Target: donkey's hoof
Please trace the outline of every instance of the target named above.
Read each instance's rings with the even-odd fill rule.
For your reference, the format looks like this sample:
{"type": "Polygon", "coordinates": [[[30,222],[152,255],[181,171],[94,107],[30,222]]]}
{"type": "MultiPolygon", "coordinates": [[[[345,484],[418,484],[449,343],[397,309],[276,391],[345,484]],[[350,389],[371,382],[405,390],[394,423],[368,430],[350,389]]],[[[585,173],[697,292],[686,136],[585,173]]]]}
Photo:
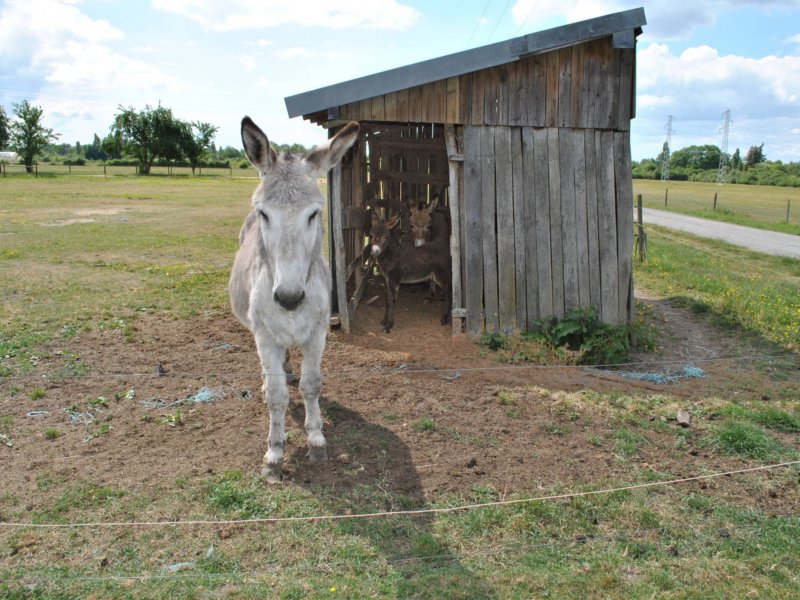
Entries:
{"type": "Polygon", "coordinates": [[[393,325],[386,324],[383,328],[383,333],[390,333],[392,329],[393,325]]]}
{"type": "Polygon", "coordinates": [[[327,461],[327,450],[326,446],[318,446],[320,447],[309,446],[309,461],[313,464],[318,464],[323,463],[327,461]]]}
{"type": "Polygon", "coordinates": [[[261,475],[266,478],[267,483],[272,484],[277,484],[283,482],[283,476],[282,471],[281,464],[265,464],[261,471],[261,475]]]}

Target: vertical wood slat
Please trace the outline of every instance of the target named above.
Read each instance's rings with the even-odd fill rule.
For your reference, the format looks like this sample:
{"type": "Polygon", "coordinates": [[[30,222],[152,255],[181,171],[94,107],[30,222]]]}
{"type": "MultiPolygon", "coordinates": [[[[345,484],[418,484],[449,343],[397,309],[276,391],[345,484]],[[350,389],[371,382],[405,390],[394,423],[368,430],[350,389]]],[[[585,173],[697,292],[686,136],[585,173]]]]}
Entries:
{"type": "Polygon", "coordinates": [[[420,122],[422,119],[422,90],[421,86],[416,86],[409,89],[409,121],[414,122],[420,122]]]}
{"type": "Polygon", "coordinates": [[[473,107],[473,74],[469,73],[459,77],[459,81],[458,85],[459,91],[459,103],[460,121],[466,125],[473,123],[472,117],[473,107]]]}
{"type": "Polygon", "coordinates": [[[496,67],[492,69],[487,69],[482,72],[482,77],[484,84],[484,123],[491,125],[496,125],[500,123],[498,116],[499,106],[499,71],[496,67]]]}
{"type": "MultiPolygon", "coordinates": [[[[535,191],[534,130],[530,127],[523,127],[521,131],[522,177],[522,189],[520,194],[523,205],[522,213],[523,217],[524,262],[525,268],[524,272],[526,316],[523,324],[525,331],[530,331],[533,326],[533,321],[543,318],[539,310],[539,270],[537,252],[537,221],[541,216],[536,214],[535,191]]],[[[515,202],[517,191],[517,184],[515,180],[515,202]]]]}
{"type": "Polygon", "coordinates": [[[633,98],[633,71],[634,49],[621,49],[616,51],[620,54],[619,61],[619,80],[617,130],[629,131],[630,125],[633,98]]]}
{"type": "Polygon", "coordinates": [[[532,189],[536,219],[537,286],[539,314],[540,319],[554,314],[552,253],[550,218],[550,181],[548,151],[548,135],[546,129],[535,128],[532,133],[534,153],[533,157],[534,167],[534,185],[532,189]]]}
{"type": "Polygon", "coordinates": [[[494,127],[494,147],[496,210],[498,293],[498,313],[500,332],[510,333],[517,329],[516,288],[515,276],[516,270],[513,182],[511,128],[507,126],[494,127]]]}
{"type": "Polygon", "coordinates": [[[621,50],[613,48],[611,41],[609,40],[606,45],[606,51],[608,54],[608,69],[606,75],[606,92],[608,100],[606,121],[608,129],[618,130],[619,126],[618,122],[620,98],[619,96],[620,88],[620,70],[621,50]]]}
{"type": "Polygon", "coordinates": [[[341,328],[344,333],[350,334],[350,320],[348,310],[346,287],[347,283],[347,271],[342,223],[342,200],[341,196],[342,170],[341,161],[332,168],[330,175],[331,210],[332,214],[330,215],[333,231],[335,257],[334,266],[336,273],[336,291],[341,328]]]}
{"type": "Polygon", "coordinates": [[[583,109],[584,99],[583,95],[584,79],[584,51],[585,47],[582,43],[572,48],[572,69],[570,99],[570,127],[581,128],[586,127],[585,119],[586,115],[583,109]]]}
{"type": "Polygon", "coordinates": [[[558,112],[557,123],[559,127],[569,127],[571,124],[571,112],[572,66],[572,48],[568,47],[558,51],[558,112]]]}
{"type": "MultiPolygon", "coordinates": [[[[459,154],[454,125],[448,123],[445,127],[445,139],[448,156],[449,176],[449,187],[448,194],[451,223],[450,247],[452,275],[452,308],[460,310],[464,308],[463,299],[461,269],[461,244],[460,207],[462,203],[462,188],[460,184],[461,174],[463,170],[463,156],[460,161],[455,158],[459,154]]],[[[461,333],[461,319],[452,315],[451,319],[453,334],[461,333]]]]}
{"type": "Polygon", "coordinates": [[[397,121],[397,103],[398,95],[396,92],[392,92],[385,95],[385,119],[388,121],[397,121]]]}
{"type": "Polygon", "coordinates": [[[481,170],[482,238],[483,272],[484,278],[484,314],[486,331],[499,332],[499,312],[498,289],[496,213],[495,162],[494,151],[495,127],[482,127],[480,135],[481,170]]]}
{"type": "Polygon", "coordinates": [[[397,91],[396,120],[402,122],[406,122],[410,121],[409,116],[409,90],[407,89],[397,91]]]}
{"type": "Polygon", "coordinates": [[[616,206],[617,236],[618,243],[617,252],[617,259],[619,267],[619,323],[626,323],[632,315],[632,259],[634,234],[633,229],[633,194],[631,177],[630,152],[630,145],[628,132],[615,132],[613,136],[615,168],[616,206]]]}
{"type": "Polygon", "coordinates": [[[526,260],[527,251],[526,244],[526,238],[534,235],[526,230],[526,207],[524,195],[525,177],[523,158],[522,127],[511,128],[511,154],[514,236],[515,291],[516,303],[516,330],[527,331],[527,290],[526,283],[528,266],[526,260]]]}
{"type": "Polygon", "coordinates": [[[429,122],[446,123],[447,113],[447,80],[443,79],[435,82],[434,85],[434,92],[435,94],[433,110],[430,116],[429,122]]]}
{"type": "Polygon", "coordinates": [[[558,111],[559,77],[559,52],[551,52],[546,54],[546,78],[545,118],[544,127],[556,127],[558,123],[558,111]]]}
{"type": "Polygon", "coordinates": [[[602,299],[600,277],[600,257],[598,231],[598,181],[595,148],[595,133],[590,130],[584,130],[585,181],[587,226],[587,239],[589,263],[589,303],[595,307],[598,316],[602,315],[602,299]]]}
{"type": "Polygon", "coordinates": [[[446,80],[445,117],[445,123],[451,123],[453,124],[461,122],[459,86],[459,77],[452,77],[446,80]]]}
{"type": "Polygon", "coordinates": [[[560,185],[559,136],[557,128],[548,128],[547,133],[549,181],[550,222],[551,234],[552,290],[553,296],[553,314],[558,318],[563,318],[565,312],[563,247],[561,241],[563,236],[560,185]]]}
{"type": "Polygon", "coordinates": [[[430,123],[435,120],[435,102],[436,88],[435,83],[428,83],[421,86],[420,118],[419,122],[430,123]]]}
{"type": "Polygon", "coordinates": [[[464,126],[464,180],[465,264],[465,305],[467,316],[466,328],[468,332],[475,334],[480,333],[484,325],[482,302],[483,295],[482,208],[481,127],[464,126]]]}
{"type": "Polygon", "coordinates": [[[527,123],[526,114],[528,104],[527,99],[528,84],[526,74],[522,71],[526,68],[526,64],[522,61],[516,61],[508,65],[508,81],[507,85],[508,99],[508,117],[507,124],[519,126],[527,123]]]}
{"type": "Polygon", "coordinates": [[[579,304],[583,308],[591,305],[591,284],[589,246],[586,163],[584,130],[574,128],[571,132],[575,163],[575,203],[577,244],[579,304]]]}
{"type": "Polygon", "coordinates": [[[496,124],[501,125],[509,125],[509,98],[510,94],[509,89],[509,64],[503,64],[493,69],[497,71],[496,88],[496,124]]]}
{"type": "Polygon", "coordinates": [[[567,128],[560,128],[558,135],[558,146],[560,186],[561,230],[560,242],[562,253],[563,266],[564,298],[564,309],[565,313],[577,307],[579,299],[578,268],[577,235],[576,213],[574,152],[571,130],[567,128]]]}
{"type": "Polygon", "coordinates": [[[598,186],[598,227],[600,258],[600,276],[602,300],[602,311],[601,318],[605,323],[615,324],[619,323],[619,272],[617,260],[617,227],[615,177],[615,165],[613,132],[598,130],[595,134],[595,163],[597,168],[598,186]]]}
{"type": "Polygon", "coordinates": [[[600,91],[598,90],[599,76],[599,57],[600,41],[594,41],[586,45],[584,52],[584,78],[585,84],[583,88],[583,98],[586,124],[586,128],[593,129],[597,126],[597,119],[596,110],[600,91]]]}
{"type": "Polygon", "coordinates": [[[528,124],[535,127],[544,127],[546,122],[547,90],[547,60],[546,55],[537,55],[530,59],[528,63],[528,71],[530,79],[531,91],[530,107],[528,113],[528,124]]]}
{"type": "Polygon", "coordinates": [[[470,122],[474,125],[483,125],[487,122],[485,117],[484,92],[485,83],[483,70],[472,73],[472,94],[471,107],[472,117],[470,122]]]}
{"type": "Polygon", "coordinates": [[[371,120],[378,121],[385,120],[385,115],[384,108],[385,100],[383,95],[372,97],[371,102],[371,120]]]}

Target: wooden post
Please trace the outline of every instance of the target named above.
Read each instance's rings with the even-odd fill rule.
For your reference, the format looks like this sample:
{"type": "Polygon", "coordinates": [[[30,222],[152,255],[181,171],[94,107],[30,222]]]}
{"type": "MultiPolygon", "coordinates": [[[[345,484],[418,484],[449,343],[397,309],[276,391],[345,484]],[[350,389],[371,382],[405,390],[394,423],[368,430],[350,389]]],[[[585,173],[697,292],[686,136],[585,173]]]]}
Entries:
{"type": "Polygon", "coordinates": [[[789,223],[790,219],[790,215],[791,199],[788,199],[787,201],[786,216],[786,222],[789,223]]]}
{"type": "Polygon", "coordinates": [[[107,165],[105,164],[103,165],[104,179],[107,179],[107,165]]]}
{"type": "Polygon", "coordinates": [[[445,137],[449,168],[449,206],[451,218],[451,231],[450,242],[452,277],[452,311],[451,318],[453,335],[463,332],[466,315],[466,311],[463,307],[461,271],[461,249],[460,206],[459,172],[463,165],[464,157],[458,151],[454,125],[448,123],[445,127],[445,137]]]}
{"type": "Polygon", "coordinates": [[[668,203],[668,188],[665,189],[665,193],[664,206],[666,207],[668,203]]]}
{"type": "Polygon", "coordinates": [[[232,167],[229,166],[230,176],[231,180],[232,178],[232,167]]]}
{"type": "Polygon", "coordinates": [[[36,163],[35,166],[35,178],[38,178],[38,163],[36,163]]]}
{"type": "Polygon", "coordinates": [[[331,214],[329,215],[334,243],[334,267],[336,274],[336,292],[341,329],[346,334],[350,334],[350,316],[348,310],[346,286],[347,286],[347,269],[345,253],[345,245],[342,224],[342,201],[341,196],[342,170],[341,161],[331,170],[329,180],[329,192],[331,200],[331,214]]]}
{"type": "Polygon", "coordinates": [[[636,248],[639,260],[642,261],[646,260],[646,234],[643,225],[643,194],[637,194],[637,212],[638,234],[637,244],[636,248]]]}
{"type": "Polygon", "coordinates": [[[715,192],[713,202],[713,211],[716,211],[717,203],[717,192],[715,192]]]}
{"type": "Polygon", "coordinates": [[[71,174],[71,164],[68,164],[68,174],[72,175],[71,174]]]}

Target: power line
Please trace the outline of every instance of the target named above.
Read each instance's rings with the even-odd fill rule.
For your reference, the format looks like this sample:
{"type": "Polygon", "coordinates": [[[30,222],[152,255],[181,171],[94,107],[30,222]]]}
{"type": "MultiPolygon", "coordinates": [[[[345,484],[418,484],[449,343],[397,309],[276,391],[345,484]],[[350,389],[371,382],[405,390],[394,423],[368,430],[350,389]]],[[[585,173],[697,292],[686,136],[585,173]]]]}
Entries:
{"type": "Polygon", "coordinates": [[[508,0],[500,16],[497,20],[495,26],[487,39],[487,43],[489,43],[494,35],[502,20],[506,13],[510,5],[512,0],[508,0]]]}
{"type": "Polygon", "coordinates": [[[478,19],[466,46],[468,48],[469,48],[474,37],[477,31],[480,26],[482,21],[491,2],[491,0],[487,0],[486,4],[479,18],[478,19]]]}

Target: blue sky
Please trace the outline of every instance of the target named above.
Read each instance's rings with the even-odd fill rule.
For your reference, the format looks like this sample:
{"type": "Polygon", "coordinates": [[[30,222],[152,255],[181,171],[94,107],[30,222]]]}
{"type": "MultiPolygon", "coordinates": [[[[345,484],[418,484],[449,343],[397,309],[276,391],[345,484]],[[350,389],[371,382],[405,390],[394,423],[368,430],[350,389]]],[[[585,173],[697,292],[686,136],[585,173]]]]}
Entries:
{"type": "Polygon", "coordinates": [[[348,2],[264,0],[153,0],[148,2],[105,0],[3,0],[0,4],[0,102],[10,115],[13,103],[26,99],[44,108],[46,125],[61,133],[61,142],[90,142],[94,133],[105,136],[119,105],[139,107],[161,103],[182,119],[208,121],[218,126],[217,144],[240,147],[239,121],[247,113],[276,141],[312,145],[326,139],[325,131],[298,118],[288,120],[283,97],[319,87],[603,14],[644,6],[648,22],[638,44],[637,117],[632,126],[632,158],[655,157],[664,141],[667,115],[674,115],[673,150],[693,144],[720,144],[723,111],[731,110],[730,151],[763,143],[766,158],[800,162],[800,0],[659,0],[631,2],[620,0],[352,0],[348,2]]]}

